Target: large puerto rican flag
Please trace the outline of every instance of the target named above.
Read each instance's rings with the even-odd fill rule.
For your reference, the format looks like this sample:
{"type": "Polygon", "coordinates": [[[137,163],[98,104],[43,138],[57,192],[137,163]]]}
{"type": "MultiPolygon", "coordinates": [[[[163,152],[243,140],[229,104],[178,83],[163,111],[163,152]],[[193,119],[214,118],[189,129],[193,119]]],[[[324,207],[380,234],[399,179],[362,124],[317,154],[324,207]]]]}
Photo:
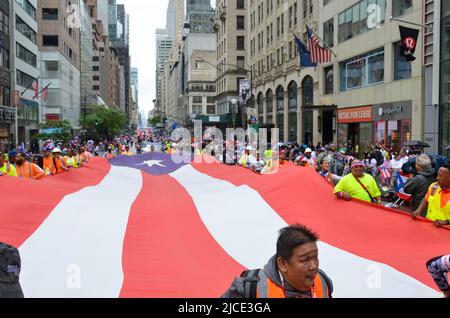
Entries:
{"type": "Polygon", "coordinates": [[[436,228],[429,222],[412,220],[409,216],[356,202],[337,201],[332,193],[332,188],[310,169],[288,165],[282,166],[278,174],[261,176],[238,167],[207,163],[174,164],[166,154],[146,154],[140,156],[121,158],[108,162],[103,159],[93,159],[86,168],[36,182],[4,177],[0,178],[0,192],[3,199],[0,211],[0,241],[19,247],[22,260],[21,284],[26,297],[95,297],[99,298],[122,297],[218,297],[226,291],[233,279],[245,269],[261,268],[275,252],[278,231],[289,224],[300,223],[307,225],[319,233],[320,266],[333,280],[336,297],[439,297],[439,293],[427,272],[425,264],[429,259],[449,252],[450,231],[436,228]]]}

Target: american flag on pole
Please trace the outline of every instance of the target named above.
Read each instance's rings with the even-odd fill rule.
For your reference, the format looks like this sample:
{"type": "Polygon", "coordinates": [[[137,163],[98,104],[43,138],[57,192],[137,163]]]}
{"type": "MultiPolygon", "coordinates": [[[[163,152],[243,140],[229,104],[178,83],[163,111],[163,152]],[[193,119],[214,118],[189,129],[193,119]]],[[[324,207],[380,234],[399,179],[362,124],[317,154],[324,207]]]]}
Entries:
{"type": "Polygon", "coordinates": [[[35,99],[38,97],[39,93],[39,86],[37,78],[36,80],[35,78],[31,86],[35,93],[34,97],[32,98],[35,99]]]}
{"type": "Polygon", "coordinates": [[[423,220],[413,221],[410,216],[370,204],[338,201],[333,194],[331,186],[312,170],[285,163],[276,174],[261,176],[243,168],[215,163],[175,163],[168,154],[151,153],[132,157],[120,157],[109,161],[96,157],[84,168],[65,174],[36,181],[5,177],[0,178],[0,190],[4,198],[0,212],[0,241],[19,248],[22,264],[20,282],[26,298],[86,298],[146,297],[201,298],[220,297],[243,270],[261,268],[275,253],[279,229],[298,222],[307,225],[319,233],[320,266],[334,282],[334,298],[365,298],[440,297],[440,293],[426,270],[426,261],[449,251],[450,231],[423,220]]]}
{"type": "Polygon", "coordinates": [[[42,97],[45,103],[47,103],[48,99],[48,88],[44,88],[42,91],[42,97]]]}
{"type": "Polygon", "coordinates": [[[310,50],[312,63],[327,63],[331,61],[331,50],[324,48],[320,45],[318,37],[314,34],[310,28],[306,25],[308,38],[309,52],[310,50]]]}

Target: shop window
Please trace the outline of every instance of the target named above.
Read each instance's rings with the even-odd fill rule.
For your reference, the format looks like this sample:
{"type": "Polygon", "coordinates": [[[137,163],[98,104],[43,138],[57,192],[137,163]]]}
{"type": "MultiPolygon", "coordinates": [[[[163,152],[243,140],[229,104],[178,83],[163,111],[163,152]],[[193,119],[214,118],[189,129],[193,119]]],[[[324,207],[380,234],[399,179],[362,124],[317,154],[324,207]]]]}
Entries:
{"type": "Polygon", "coordinates": [[[376,125],[375,132],[376,130],[375,139],[375,143],[378,144],[385,144],[386,140],[386,122],[384,121],[380,121],[382,122],[377,122],[376,125]]]}
{"type": "Polygon", "coordinates": [[[402,144],[399,146],[403,146],[404,143],[410,141],[411,141],[411,121],[409,120],[403,120],[402,123],[402,144]]]}

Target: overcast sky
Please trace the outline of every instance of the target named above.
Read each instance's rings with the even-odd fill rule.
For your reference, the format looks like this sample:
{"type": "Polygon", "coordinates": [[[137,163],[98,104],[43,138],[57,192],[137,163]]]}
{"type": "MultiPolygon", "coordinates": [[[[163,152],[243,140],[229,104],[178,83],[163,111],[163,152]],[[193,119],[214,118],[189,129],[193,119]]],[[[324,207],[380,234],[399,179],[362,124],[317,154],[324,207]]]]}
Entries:
{"type": "MultiPolygon", "coordinates": [[[[140,109],[145,111],[145,116],[147,116],[148,111],[154,107],[153,100],[156,99],[155,85],[156,61],[156,51],[155,28],[166,28],[166,13],[168,4],[168,0],[117,0],[117,4],[124,4],[127,12],[130,16],[130,44],[131,66],[138,68],[139,74],[139,105],[140,109]]],[[[213,8],[216,0],[211,0],[213,8]]]]}

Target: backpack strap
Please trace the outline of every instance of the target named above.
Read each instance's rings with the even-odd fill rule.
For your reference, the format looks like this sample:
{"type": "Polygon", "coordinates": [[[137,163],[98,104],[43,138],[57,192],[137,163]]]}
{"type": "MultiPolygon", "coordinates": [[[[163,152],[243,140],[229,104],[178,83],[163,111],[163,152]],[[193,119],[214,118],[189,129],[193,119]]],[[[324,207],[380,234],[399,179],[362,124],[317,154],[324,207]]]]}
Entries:
{"type": "Polygon", "coordinates": [[[241,276],[244,280],[244,298],[248,299],[252,299],[256,298],[257,294],[257,285],[259,281],[259,274],[260,270],[258,269],[256,270],[252,270],[244,271],[241,275],[241,276]]]}

